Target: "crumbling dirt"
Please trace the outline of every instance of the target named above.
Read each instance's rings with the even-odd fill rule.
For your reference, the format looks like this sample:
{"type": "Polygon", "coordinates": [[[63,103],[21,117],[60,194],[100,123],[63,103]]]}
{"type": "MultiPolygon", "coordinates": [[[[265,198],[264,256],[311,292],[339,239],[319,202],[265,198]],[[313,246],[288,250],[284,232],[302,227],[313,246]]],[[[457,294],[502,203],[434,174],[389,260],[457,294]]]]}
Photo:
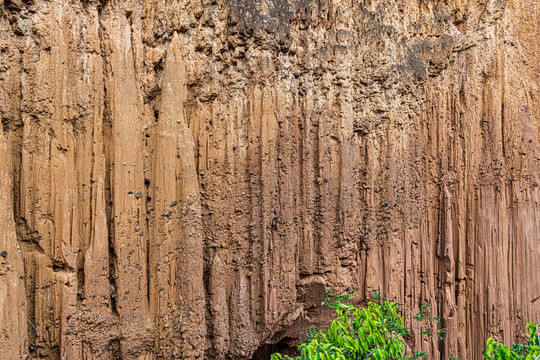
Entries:
{"type": "Polygon", "coordinates": [[[540,274],[536,266],[540,257],[540,114],[539,99],[540,8],[535,0],[438,1],[342,0],[179,0],[175,1],[63,0],[0,0],[0,185],[0,358],[89,359],[262,359],[274,350],[287,350],[305,336],[308,327],[326,325],[330,314],[319,306],[325,289],[358,291],[353,300],[361,304],[376,288],[414,313],[425,303],[443,317],[441,326],[449,329],[447,344],[415,339],[416,346],[437,358],[480,359],[483,341],[492,334],[509,343],[522,332],[524,321],[540,321],[540,274]]]}

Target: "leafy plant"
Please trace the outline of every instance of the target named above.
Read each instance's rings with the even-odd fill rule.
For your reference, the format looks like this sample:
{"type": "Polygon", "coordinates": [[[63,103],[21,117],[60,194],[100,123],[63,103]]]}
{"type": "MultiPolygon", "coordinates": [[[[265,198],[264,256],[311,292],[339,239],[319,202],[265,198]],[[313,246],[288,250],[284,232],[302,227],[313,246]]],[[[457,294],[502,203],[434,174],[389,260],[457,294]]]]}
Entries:
{"type": "Polygon", "coordinates": [[[510,360],[536,360],[540,359],[540,340],[539,325],[535,323],[527,323],[526,326],[529,330],[530,336],[528,343],[528,345],[520,344],[516,342],[512,343],[512,347],[506,346],[500,341],[498,341],[491,337],[487,339],[486,343],[487,347],[483,354],[483,359],[510,360]]]}
{"type": "Polygon", "coordinates": [[[328,306],[336,311],[340,305],[344,304],[344,302],[350,298],[356,291],[351,291],[345,294],[341,294],[341,295],[336,293],[331,290],[328,290],[324,292],[328,295],[326,298],[321,304],[323,306],[328,306]]]}
{"type": "Polygon", "coordinates": [[[309,327],[306,334],[306,342],[309,342],[315,338],[318,332],[317,331],[315,327],[309,327]]]}
{"type": "MultiPolygon", "coordinates": [[[[441,318],[437,316],[430,316],[431,308],[426,305],[421,306],[420,311],[412,318],[421,326],[405,326],[404,319],[409,319],[407,314],[401,315],[396,308],[402,304],[392,302],[381,296],[379,290],[373,290],[373,297],[375,301],[369,302],[367,308],[357,308],[346,302],[354,293],[353,291],[341,295],[330,291],[325,292],[328,296],[321,304],[328,306],[336,311],[337,318],[333,320],[329,329],[325,331],[317,331],[313,328],[309,329],[306,337],[306,341],[299,345],[300,356],[293,358],[276,353],[272,355],[271,360],[293,359],[298,360],[362,360],[366,359],[383,360],[409,360],[427,358],[427,354],[422,351],[413,351],[411,356],[406,356],[407,350],[407,345],[404,338],[411,335],[410,331],[417,329],[421,335],[436,336],[441,341],[445,341],[446,328],[434,330],[441,318]]],[[[539,324],[533,323],[527,323],[526,327],[530,330],[530,337],[527,345],[514,342],[511,347],[507,346],[493,338],[489,338],[486,343],[487,347],[483,354],[483,359],[508,360],[540,360],[540,337],[539,324]]],[[[451,354],[450,360],[459,360],[451,354]]]]}
{"type": "MultiPolygon", "coordinates": [[[[423,358],[427,357],[424,351],[416,351],[410,356],[405,356],[407,346],[403,338],[411,334],[404,325],[403,317],[399,313],[397,308],[400,304],[389,301],[381,296],[378,290],[374,290],[374,298],[377,302],[369,302],[366,308],[358,308],[349,303],[344,303],[350,298],[354,292],[340,295],[330,291],[326,291],[328,296],[322,304],[330,307],[336,311],[337,318],[333,320],[329,329],[325,331],[310,332],[305,342],[299,345],[300,356],[295,358],[284,356],[278,353],[272,355],[272,360],[290,359],[305,360],[343,360],[356,359],[392,360],[401,359],[406,360],[423,358]]],[[[430,317],[429,313],[431,309],[424,305],[414,318],[425,326],[439,321],[439,317],[430,317]]],[[[431,335],[435,333],[428,327],[420,327],[422,334],[431,335]]],[[[437,335],[444,340],[442,330],[437,335]]]]}

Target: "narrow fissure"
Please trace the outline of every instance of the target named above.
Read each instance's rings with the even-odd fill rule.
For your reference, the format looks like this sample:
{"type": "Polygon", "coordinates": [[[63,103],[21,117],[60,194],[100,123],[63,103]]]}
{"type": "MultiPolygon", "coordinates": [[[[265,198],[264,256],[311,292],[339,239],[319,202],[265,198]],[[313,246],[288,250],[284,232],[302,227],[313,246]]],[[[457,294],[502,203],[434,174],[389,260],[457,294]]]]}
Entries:
{"type": "Polygon", "coordinates": [[[102,129],[105,160],[105,199],[106,215],[108,235],[108,247],[109,293],[110,307],[113,314],[118,316],[117,301],[117,258],[115,250],[115,235],[114,210],[113,197],[114,193],[113,178],[114,175],[113,170],[114,162],[112,138],[113,139],[111,106],[108,91],[108,82],[113,76],[109,61],[109,51],[106,43],[107,37],[107,30],[104,24],[106,11],[104,11],[106,4],[105,4],[97,10],[99,10],[99,37],[103,62],[103,68],[102,72],[104,79],[104,96],[103,125],[102,129]]]}
{"type": "Polygon", "coordinates": [[[314,241],[314,247],[316,259],[316,264],[313,269],[315,273],[324,273],[324,256],[322,253],[322,247],[321,242],[325,240],[322,239],[322,230],[324,218],[322,212],[322,198],[320,177],[323,176],[320,162],[321,160],[321,139],[324,134],[321,133],[320,124],[320,115],[311,117],[314,119],[311,127],[316,128],[313,132],[310,128],[310,135],[314,135],[313,147],[312,150],[314,154],[313,159],[313,165],[314,173],[318,177],[314,180],[316,193],[314,204],[314,235],[313,233],[314,241]]]}
{"type": "Polygon", "coordinates": [[[145,221],[146,229],[145,233],[146,237],[146,287],[147,291],[146,293],[148,308],[151,308],[151,270],[152,266],[150,252],[151,254],[150,241],[150,221],[151,211],[149,210],[151,207],[151,203],[152,199],[149,195],[148,197],[150,185],[150,179],[146,178],[144,180],[145,192],[146,196],[145,205],[146,212],[144,220],[145,221]]]}

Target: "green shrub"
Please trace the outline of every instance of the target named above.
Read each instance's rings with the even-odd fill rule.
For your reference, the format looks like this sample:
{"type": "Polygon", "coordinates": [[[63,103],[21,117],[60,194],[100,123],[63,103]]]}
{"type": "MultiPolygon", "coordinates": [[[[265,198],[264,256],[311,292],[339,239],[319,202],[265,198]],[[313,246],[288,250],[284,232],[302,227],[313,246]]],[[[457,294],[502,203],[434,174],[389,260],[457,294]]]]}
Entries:
{"type": "Polygon", "coordinates": [[[515,341],[511,347],[507,346],[491,337],[486,342],[487,347],[483,354],[484,359],[509,360],[535,360],[540,359],[540,340],[539,325],[535,323],[527,323],[526,327],[529,329],[530,335],[528,345],[519,344],[515,341]]]}
{"type": "MultiPolygon", "coordinates": [[[[404,338],[410,335],[409,330],[418,329],[420,334],[430,336],[436,335],[440,341],[445,341],[444,334],[446,329],[433,330],[441,318],[429,316],[430,308],[424,304],[414,318],[420,326],[405,327],[403,317],[408,315],[400,315],[397,309],[400,304],[389,301],[381,296],[378,291],[374,289],[374,296],[375,302],[369,302],[367,308],[357,308],[346,302],[354,292],[341,295],[328,291],[329,296],[322,304],[330,307],[336,311],[337,318],[332,321],[330,328],[326,331],[317,331],[313,328],[308,329],[305,342],[299,345],[300,356],[295,358],[284,356],[278,353],[272,355],[271,360],[291,359],[302,360],[361,360],[365,359],[384,360],[410,360],[428,356],[422,351],[410,351],[411,356],[406,356],[407,348],[404,338]]],[[[528,345],[513,343],[512,347],[505,346],[502,342],[489,338],[486,343],[487,347],[483,354],[483,359],[508,360],[540,360],[540,338],[539,325],[535,323],[526,323],[530,333],[528,345]]],[[[458,360],[455,356],[449,360],[458,360]]]]}
{"type": "MultiPolygon", "coordinates": [[[[412,356],[405,356],[407,348],[404,338],[410,334],[404,324],[403,318],[399,313],[397,308],[398,304],[381,297],[378,291],[374,291],[376,302],[369,302],[367,308],[358,308],[344,302],[353,294],[339,295],[329,291],[330,296],[321,304],[329,306],[336,311],[337,316],[327,331],[314,332],[311,328],[306,341],[299,346],[300,356],[294,359],[303,360],[327,360],[372,359],[376,360],[415,359],[427,356],[423,351],[415,351],[412,356]]],[[[421,323],[420,329],[422,334],[429,335],[437,334],[443,340],[442,334],[447,330],[442,328],[436,332],[432,332],[430,324],[439,321],[439,317],[428,317],[429,307],[423,306],[414,318],[421,323]]],[[[272,360],[293,359],[279,354],[272,355],[272,360]]]]}

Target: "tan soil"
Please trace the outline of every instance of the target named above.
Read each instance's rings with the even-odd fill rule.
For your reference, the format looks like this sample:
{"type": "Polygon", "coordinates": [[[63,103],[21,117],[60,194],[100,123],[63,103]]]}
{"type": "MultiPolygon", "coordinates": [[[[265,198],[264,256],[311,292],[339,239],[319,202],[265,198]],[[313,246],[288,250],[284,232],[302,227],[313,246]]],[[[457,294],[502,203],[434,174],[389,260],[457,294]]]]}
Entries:
{"type": "Polygon", "coordinates": [[[449,330],[447,345],[416,338],[416,346],[435,358],[479,359],[485,339],[493,334],[508,343],[524,333],[524,321],[540,321],[540,105],[540,6],[537,0],[394,0],[121,0],[0,0],[0,256],[0,358],[89,359],[244,359],[299,342],[311,325],[326,325],[330,314],[319,307],[325,289],[358,291],[353,300],[361,304],[376,288],[414,313],[422,303],[431,306],[449,330]]]}

